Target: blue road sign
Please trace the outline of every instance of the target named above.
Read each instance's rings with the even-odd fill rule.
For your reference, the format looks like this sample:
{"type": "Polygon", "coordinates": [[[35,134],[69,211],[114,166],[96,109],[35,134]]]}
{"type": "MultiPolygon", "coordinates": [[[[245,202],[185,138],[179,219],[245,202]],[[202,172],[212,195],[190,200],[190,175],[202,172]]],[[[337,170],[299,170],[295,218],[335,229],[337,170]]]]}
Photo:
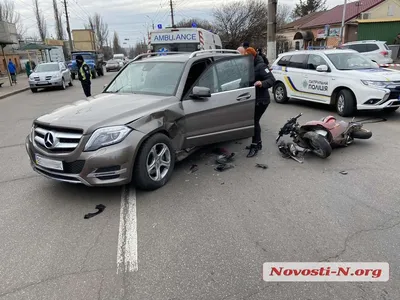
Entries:
{"type": "Polygon", "coordinates": [[[162,24],[158,24],[157,27],[158,29],[162,29],[162,24]]]}
{"type": "Polygon", "coordinates": [[[197,24],[193,22],[192,25],[193,28],[197,28],[197,24]]]}

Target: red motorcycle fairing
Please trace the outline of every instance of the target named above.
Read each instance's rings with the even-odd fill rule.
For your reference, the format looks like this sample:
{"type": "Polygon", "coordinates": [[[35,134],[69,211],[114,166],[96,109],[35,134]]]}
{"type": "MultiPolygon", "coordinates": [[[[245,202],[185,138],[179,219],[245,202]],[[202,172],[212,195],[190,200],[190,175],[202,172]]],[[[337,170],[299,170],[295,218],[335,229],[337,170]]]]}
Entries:
{"type": "Polygon", "coordinates": [[[344,121],[340,121],[338,122],[336,118],[333,116],[328,116],[323,119],[324,120],[318,121],[313,121],[307,122],[304,126],[310,127],[310,126],[314,127],[315,126],[322,127],[330,132],[331,135],[333,140],[337,139],[339,137],[346,131],[348,127],[348,123],[344,121]]]}

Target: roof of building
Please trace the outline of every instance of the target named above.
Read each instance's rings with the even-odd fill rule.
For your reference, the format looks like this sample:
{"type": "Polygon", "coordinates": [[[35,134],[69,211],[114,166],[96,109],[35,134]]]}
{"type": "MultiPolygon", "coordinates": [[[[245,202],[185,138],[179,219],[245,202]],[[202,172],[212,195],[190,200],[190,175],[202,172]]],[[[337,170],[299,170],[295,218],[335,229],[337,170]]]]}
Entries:
{"type": "Polygon", "coordinates": [[[316,18],[326,12],[324,11],[320,11],[318,12],[314,12],[298,19],[290,23],[286,24],[279,28],[279,30],[282,30],[292,28],[296,29],[303,25],[304,24],[311,21],[314,18],[316,18]]]}
{"type": "Polygon", "coordinates": [[[383,18],[379,19],[367,19],[357,20],[358,23],[376,23],[393,22],[400,22],[400,18],[383,18]]]}
{"type": "MultiPolygon", "coordinates": [[[[344,5],[339,5],[327,11],[323,14],[300,26],[300,28],[308,28],[325,26],[326,25],[337,24],[342,22],[343,11],[344,5]]],[[[361,0],[356,2],[347,3],[346,8],[345,20],[346,22],[356,17],[361,13],[366,11],[380,4],[386,0],[361,0]]]]}

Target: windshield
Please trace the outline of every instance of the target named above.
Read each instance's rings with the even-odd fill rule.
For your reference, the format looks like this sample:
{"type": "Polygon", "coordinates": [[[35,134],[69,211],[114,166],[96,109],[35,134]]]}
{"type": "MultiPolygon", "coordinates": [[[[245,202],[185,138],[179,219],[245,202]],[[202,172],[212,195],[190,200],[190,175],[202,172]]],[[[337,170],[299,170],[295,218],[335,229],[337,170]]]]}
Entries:
{"type": "Polygon", "coordinates": [[[87,54],[81,53],[75,53],[72,55],[72,59],[75,60],[77,55],[83,55],[81,56],[85,59],[83,60],[93,60],[95,56],[96,55],[85,53],[87,54]]]}
{"type": "Polygon", "coordinates": [[[119,74],[105,91],[107,93],[123,93],[146,94],[171,96],[175,94],[182,73],[184,69],[184,63],[170,62],[140,62],[136,63],[133,63],[129,65],[119,74]]]}
{"type": "Polygon", "coordinates": [[[35,72],[39,73],[42,72],[52,72],[59,71],[59,65],[57,64],[41,64],[40,66],[39,64],[35,70],[35,72]]]}
{"type": "Polygon", "coordinates": [[[379,68],[379,66],[371,60],[357,53],[350,53],[346,52],[348,53],[342,53],[328,54],[327,56],[333,64],[337,70],[347,70],[370,69],[375,69],[379,68]]]}
{"type": "Polygon", "coordinates": [[[199,43],[180,43],[176,44],[153,44],[154,48],[153,52],[162,52],[166,50],[166,51],[171,52],[192,52],[197,51],[199,50],[198,45],[199,47],[199,43]]]}

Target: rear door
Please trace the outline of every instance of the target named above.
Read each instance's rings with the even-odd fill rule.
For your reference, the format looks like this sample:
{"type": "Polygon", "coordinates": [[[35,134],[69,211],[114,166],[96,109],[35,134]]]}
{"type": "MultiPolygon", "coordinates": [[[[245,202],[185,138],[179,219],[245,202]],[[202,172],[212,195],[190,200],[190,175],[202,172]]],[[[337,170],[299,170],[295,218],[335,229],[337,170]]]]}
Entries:
{"type": "Polygon", "coordinates": [[[287,65],[287,74],[285,77],[285,86],[289,89],[290,93],[293,97],[309,98],[311,95],[305,92],[306,90],[304,85],[308,82],[306,68],[307,70],[307,66],[308,54],[295,54],[290,57],[290,60],[287,65]]]}
{"type": "Polygon", "coordinates": [[[183,105],[185,116],[186,135],[185,136],[184,148],[198,146],[231,140],[246,138],[252,136],[254,131],[254,123],[253,119],[255,107],[255,87],[253,86],[254,78],[254,64],[251,56],[236,56],[218,60],[213,64],[204,72],[193,86],[206,87],[211,89],[211,97],[200,99],[193,99],[189,96],[185,96],[183,100],[183,105]]]}

